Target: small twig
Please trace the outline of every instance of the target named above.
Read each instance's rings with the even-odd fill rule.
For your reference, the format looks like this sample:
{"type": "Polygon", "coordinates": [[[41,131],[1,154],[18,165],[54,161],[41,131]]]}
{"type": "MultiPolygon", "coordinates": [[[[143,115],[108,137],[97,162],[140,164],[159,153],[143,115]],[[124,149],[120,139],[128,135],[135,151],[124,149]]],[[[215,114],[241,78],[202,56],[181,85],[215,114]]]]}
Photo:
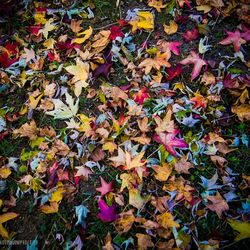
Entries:
{"type": "Polygon", "coordinates": [[[109,27],[114,25],[118,23],[119,22],[113,22],[115,23],[111,23],[107,25],[97,28],[92,29],[94,30],[101,30],[109,27]]]}

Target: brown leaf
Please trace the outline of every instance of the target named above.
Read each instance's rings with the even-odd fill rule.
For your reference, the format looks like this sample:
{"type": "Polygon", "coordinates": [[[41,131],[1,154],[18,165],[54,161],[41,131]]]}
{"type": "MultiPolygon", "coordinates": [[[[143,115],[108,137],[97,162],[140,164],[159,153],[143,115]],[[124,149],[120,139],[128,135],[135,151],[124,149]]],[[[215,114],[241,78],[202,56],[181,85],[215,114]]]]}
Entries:
{"type": "Polygon", "coordinates": [[[215,196],[207,196],[207,199],[213,203],[207,206],[207,208],[209,208],[211,210],[216,212],[219,218],[221,218],[222,212],[226,211],[230,208],[229,207],[227,203],[222,197],[218,191],[215,196]]]}
{"type": "Polygon", "coordinates": [[[151,247],[154,247],[154,243],[151,241],[151,237],[150,235],[140,234],[142,233],[137,233],[136,236],[138,240],[138,250],[145,250],[151,247]]]}

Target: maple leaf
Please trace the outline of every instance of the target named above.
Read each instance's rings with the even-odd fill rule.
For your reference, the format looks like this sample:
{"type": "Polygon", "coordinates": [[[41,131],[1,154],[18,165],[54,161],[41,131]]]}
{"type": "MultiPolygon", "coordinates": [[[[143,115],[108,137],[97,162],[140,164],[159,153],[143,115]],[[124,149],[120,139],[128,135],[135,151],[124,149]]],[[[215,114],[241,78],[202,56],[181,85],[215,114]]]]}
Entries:
{"type": "Polygon", "coordinates": [[[229,225],[236,231],[240,233],[236,236],[235,241],[239,241],[243,239],[250,238],[250,223],[248,222],[242,222],[231,219],[228,219],[229,225]]]}
{"type": "Polygon", "coordinates": [[[161,53],[157,52],[155,58],[147,58],[142,61],[138,66],[140,68],[145,68],[145,74],[149,74],[153,67],[156,70],[160,71],[161,66],[169,67],[171,66],[168,60],[171,56],[171,55],[170,51],[165,51],[167,52],[161,53]]]}
{"type": "Polygon", "coordinates": [[[143,29],[151,31],[154,29],[154,17],[152,13],[145,11],[138,11],[137,16],[137,17],[130,21],[129,24],[132,25],[132,30],[133,34],[139,27],[139,29],[143,29]]]}
{"type": "Polygon", "coordinates": [[[180,55],[179,49],[178,47],[183,44],[182,43],[182,42],[175,41],[169,42],[166,41],[162,39],[157,42],[157,47],[161,52],[165,52],[169,50],[175,54],[176,55],[180,55]]]}
{"type": "Polygon", "coordinates": [[[105,202],[104,200],[100,199],[98,202],[98,204],[100,211],[98,215],[96,216],[104,222],[111,222],[117,219],[118,217],[118,215],[116,213],[116,206],[114,203],[113,205],[109,207],[105,202]]]}
{"type": "Polygon", "coordinates": [[[78,221],[77,219],[76,225],[80,224],[83,227],[85,227],[85,220],[87,217],[87,215],[90,211],[83,205],[77,205],[79,206],[75,206],[75,211],[78,221]]]}
{"type": "Polygon", "coordinates": [[[66,92],[65,97],[66,95],[66,100],[65,102],[69,105],[67,105],[64,103],[59,99],[52,99],[52,101],[54,105],[54,110],[52,111],[47,111],[46,114],[49,115],[54,116],[54,119],[67,119],[72,117],[76,115],[78,110],[79,103],[79,99],[76,100],[75,105],[73,98],[66,92]]]}
{"type": "Polygon", "coordinates": [[[163,23],[164,31],[165,33],[169,35],[176,33],[178,29],[178,25],[172,20],[171,19],[169,26],[164,24],[163,23]]]}
{"type": "Polygon", "coordinates": [[[172,171],[172,168],[169,164],[165,163],[164,162],[162,166],[154,166],[152,167],[155,172],[156,172],[155,177],[157,180],[162,181],[166,181],[169,177],[172,171]]]}
{"type": "Polygon", "coordinates": [[[181,226],[173,220],[173,217],[171,213],[167,212],[164,213],[156,216],[157,221],[162,227],[167,229],[170,228],[174,227],[178,228],[181,226]]]}
{"type": "Polygon", "coordinates": [[[46,39],[48,38],[48,34],[49,32],[54,30],[56,27],[56,26],[51,23],[54,21],[53,18],[50,18],[45,24],[45,26],[43,28],[39,30],[38,34],[41,34],[42,33],[46,39]]]}
{"type": "Polygon", "coordinates": [[[122,37],[124,37],[124,33],[122,32],[120,27],[118,26],[113,25],[112,27],[111,25],[110,32],[111,32],[109,38],[110,40],[114,40],[118,37],[124,38],[122,37]]]}
{"type": "Polygon", "coordinates": [[[57,202],[50,202],[50,204],[48,205],[42,205],[40,208],[41,211],[46,214],[57,213],[59,208],[59,206],[57,202]]]}
{"type": "Polygon", "coordinates": [[[8,232],[4,227],[2,224],[17,217],[18,215],[19,217],[19,214],[12,212],[6,212],[8,213],[1,214],[0,217],[0,235],[5,239],[9,239],[10,237],[8,232]]]}
{"type": "Polygon", "coordinates": [[[169,81],[173,79],[181,74],[183,70],[182,66],[179,64],[178,64],[174,67],[173,67],[166,69],[166,74],[167,72],[168,76],[166,80],[170,80],[169,81]]]}
{"type": "Polygon", "coordinates": [[[77,169],[77,171],[74,176],[75,177],[84,177],[87,181],[89,176],[90,175],[94,173],[88,168],[83,166],[74,167],[77,169]]]}
{"type": "Polygon", "coordinates": [[[18,61],[18,58],[14,58],[12,59],[10,58],[8,53],[7,52],[3,52],[0,56],[0,61],[1,65],[3,68],[7,68],[13,64],[14,63],[18,61]]]}
{"type": "Polygon", "coordinates": [[[139,187],[137,188],[130,188],[129,191],[129,204],[133,206],[138,209],[141,209],[148,200],[149,200],[150,196],[151,195],[145,196],[147,197],[142,197],[141,194],[141,190],[140,190],[141,188],[139,187]]]}
{"type": "Polygon", "coordinates": [[[207,103],[204,97],[198,93],[195,93],[195,97],[191,98],[190,101],[194,103],[194,109],[198,109],[199,107],[206,108],[206,105],[207,103]]]}
{"type": "Polygon", "coordinates": [[[199,32],[197,28],[194,28],[194,29],[186,31],[186,33],[182,35],[185,40],[188,41],[196,40],[199,36],[199,32]]]}
{"type": "Polygon", "coordinates": [[[161,9],[165,8],[167,5],[168,4],[163,4],[163,0],[148,0],[148,6],[153,7],[159,12],[161,12],[161,9]]]}
{"type": "Polygon", "coordinates": [[[246,120],[250,120],[250,104],[242,104],[238,106],[236,105],[232,106],[232,112],[236,114],[241,121],[244,121],[246,118],[246,120]]]}
{"type": "Polygon", "coordinates": [[[235,52],[239,52],[240,50],[241,45],[246,43],[246,41],[245,40],[241,38],[241,35],[238,29],[236,30],[235,31],[235,32],[226,31],[228,35],[228,37],[219,42],[219,44],[226,45],[233,44],[235,52]]]}
{"type": "Polygon", "coordinates": [[[194,168],[193,164],[187,161],[187,157],[186,156],[182,156],[180,160],[174,164],[175,169],[178,173],[182,173],[189,174],[189,170],[190,168],[194,168]]]}
{"type": "Polygon", "coordinates": [[[93,30],[91,26],[88,27],[90,28],[82,32],[77,34],[78,37],[79,35],[79,38],[74,39],[70,42],[73,43],[81,44],[83,43],[88,39],[90,38],[93,32],[93,30]],[[81,37],[82,36],[84,37],[81,37]]]}
{"type": "Polygon", "coordinates": [[[131,228],[135,220],[135,216],[133,215],[134,209],[130,209],[129,211],[120,213],[119,216],[119,218],[115,221],[114,226],[118,233],[123,233],[128,232],[131,228]]]}
{"type": "Polygon", "coordinates": [[[174,156],[178,155],[177,154],[174,148],[188,148],[188,144],[182,139],[176,138],[176,136],[179,132],[179,130],[175,129],[176,130],[171,133],[160,133],[153,136],[153,139],[157,142],[163,145],[168,152],[174,156]]]}
{"type": "Polygon", "coordinates": [[[134,96],[134,101],[140,104],[141,106],[144,102],[144,100],[150,98],[150,95],[149,95],[146,87],[142,87],[134,96]]]}
{"type": "Polygon", "coordinates": [[[100,192],[101,192],[101,196],[103,196],[108,193],[112,191],[113,189],[113,181],[112,181],[109,183],[108,183],[101,177],[100,176],[101,183],[101,187],[96,188],[97,191],[100,192]]]}
{"type": "Polygon", "coordinates": [[[155,246],[153,242],[151,240],[151,236],[146,234],[137,233],[135,236],[137,237],[137,240],[138,250],[148,250],[146,249],[151,248],[155,246]]]}
{"type": "Polygon", "coordinates": [[[83,62],[78,58],[76,62],[76,65],[73,66],[69,66],[65,67],[66,71],[73,75],[74,75],[73,80],[75,87],[74,91],[76,96],[78,97],[81,93],[83,88],[87,87],[88,85],[87,81],[89,72],[89,64],[83,62]]]}
{"type": "Polygon", "coordinates": [[[222,212],[226,211],[230,208],[229,207],[227,203],[222,197],[218,191],[215,196],[207,196],[206,198],[213,203],[207,206],[210,210],[211,210],[216,212],[219,218],[221,218],[222,212]]]}
{"type": "Polygon", "coordinates": [[[75,33],[79,33],[82,29],[82,27],[80,26],[82,22],[82,20],[76,20],[72,19],[71,22],[70,26],[71,30],[75,33]]]}
{"type": "Polygon", "coordinates": [[[185,65],[190,64],[194,64],[194,67],[191,74],[191,81],[193,80],[199,75],[201,70],[204,65],[207,65],[207,62],[200,58],[198,54],[193,51],[191,51],[189,56],[181,61],[180,60],[180,64],[185,65]]]}

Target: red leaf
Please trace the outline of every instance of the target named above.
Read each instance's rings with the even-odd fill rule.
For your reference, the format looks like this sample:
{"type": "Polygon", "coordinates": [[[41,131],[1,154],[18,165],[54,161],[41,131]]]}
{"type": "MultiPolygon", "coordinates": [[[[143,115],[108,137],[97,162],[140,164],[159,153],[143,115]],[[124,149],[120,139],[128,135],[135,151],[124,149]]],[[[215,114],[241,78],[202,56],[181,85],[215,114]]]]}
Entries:
{"type": "Polygon", "coordinates": [[[144,100],[150,98],[150,95],[149,95],[146,87],[144,87],[134,95],[134,101],[140,104],[141,106],[144,102],[144,100]]]}
{"type": "Polygon", "coordinates": [[[117,20],[117,21],[120,27],[124,27],[124,26],[128,25],[128,22],[123,19],[121,19],[117,20]]]}
{"type": "Polygon", "coordinates": [[[10,59],[8,54],[7,52],[3,52],[0,56],[0,62],[3,68],[7,68],[11,65],[17,61],[18,61],[18,58],[10,59]]]}
{"type": "Polygon", "coordinates": [[[235,52],[239,52],[240,50],[241,44],[247,43],[246,42],[245,40],[241,38],[241,34],[240,34],[239,30],[235,30],[235,32],[226,31],[228,35],[228,37],[219,42],[219,44],[226,45],[233,44],[235,52]]]}
{"type": "Polygon", "coordinates": [[[110,29],[111,33],[110,34],[109,39],[114,40],[118,37],[124,37],[124,34],[121,30],[119,26],[112,26],[110,29]]]}
{"type": "Polygon", "coordinates": [[[185,40],[187,41],[191,41],[197,39],[199,36],[199,32],[197,28],[195,28],[193,29],[188,31],[182,35],[185,40]]]}
{"type": "Polygon", "coordinates": [[[113,189],[113,181],[112,181],[109,183],[107,183],[101,176],[100,178],[101,182],[101,186],[95,189],[99,192],[101,192],[101,196],[103,196],[108,193],[112,191],[113,189]]]}
{"type": "Polygon", "coordinates": [[[111,222],[117,219],[118,217],[115,210],[116,210],[116,206],[114,203],[113,205],[109,207],[105,202],[104,200],[100,199],[98,202],[98,207],[99,205],[100,213],[96,216],[104,222],[111,222]]]}
{"type": "Polygon", "coordinates": [[[34,35],[38,36],[39,34],[40,29],[42,29],[43,25],[41,24],[37,25],[34,25],[29,27],[29,31],[34,35]]]}
{"type": "Polygon", "coordinates": [[[163,145],[164,145],[165,148],[171,155],[176,156],[177,154],[174,148],[187,148],[188,146],[188,144],[182,139],[176,138],[176,135],[180,132],[178,131],[180,130],[176,129],[171,133],[160,133],[153,136],[153,139],[157,142],[163,145]]]}
{"type": "Polygon", "coordinates": [[[166,71],[168,75],[167,79],[165,80],[169,80],[168,81],[173,79],[181,74],[183,70],[181,65],[179,64],[178,64],[174,67],[173,67],[166,69],[166,71]]]}
{"type": "Polygon", "coordinates": [[[200,58],[198,54],[193,51],[191,51],[189,56],[181,61],[179,62],[183,65],[192,64],[194,64],[194,67],[191,74],[191,80],[193,80],[199,75],[201,70],[204,65],[207,65],[207,62],[200,58]]]}

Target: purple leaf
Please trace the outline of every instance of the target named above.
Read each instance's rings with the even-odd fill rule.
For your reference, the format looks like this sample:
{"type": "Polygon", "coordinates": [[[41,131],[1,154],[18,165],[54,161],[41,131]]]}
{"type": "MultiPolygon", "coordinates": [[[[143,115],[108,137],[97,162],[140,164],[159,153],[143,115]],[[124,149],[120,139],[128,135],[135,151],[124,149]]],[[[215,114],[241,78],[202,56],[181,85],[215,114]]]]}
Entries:
{"type": "Polygon", "coordinates": [[[100,213],[96,216],[104,222],[111,222],[117,219],[118,217],[115,210],[116,210],[116,206],[114,203],[113,205],[109,207],[105,202],[104,200],[100,199],[98,202],[98,207],[99,205],[100,213]]]}

